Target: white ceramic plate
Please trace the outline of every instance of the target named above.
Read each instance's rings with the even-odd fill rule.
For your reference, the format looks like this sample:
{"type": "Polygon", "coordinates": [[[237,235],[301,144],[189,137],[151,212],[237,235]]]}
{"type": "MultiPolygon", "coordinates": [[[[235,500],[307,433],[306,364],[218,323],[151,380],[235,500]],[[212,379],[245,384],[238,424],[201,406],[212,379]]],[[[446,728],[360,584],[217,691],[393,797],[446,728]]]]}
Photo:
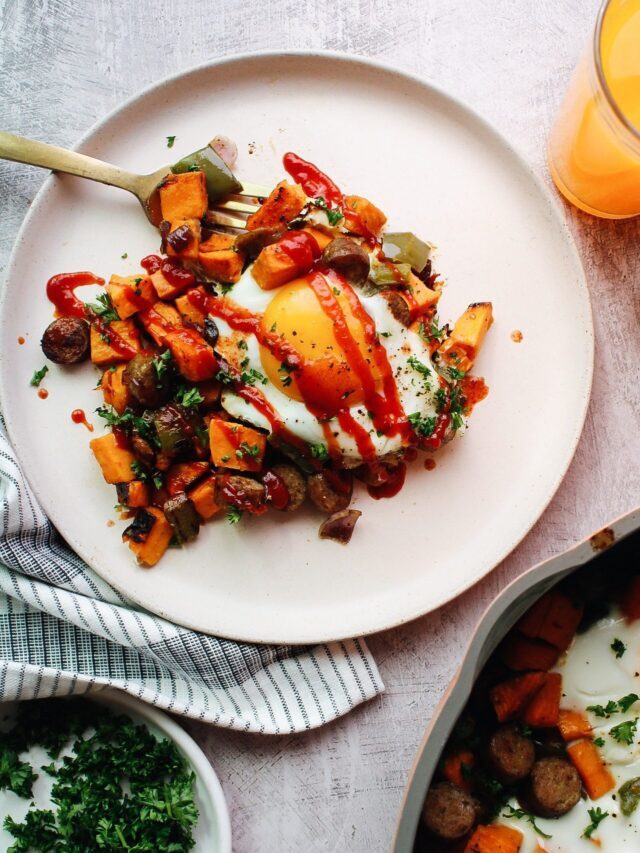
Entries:
{"type": "MultiPolygon", "coordinates": [[[[195,773],[195,801],[200,815],[194,833],[195,842],[194,853],[232,853],[230,820],[224,795],[219,780],[203,752],[188,734],[166,714],[133,697],[119,691],[106,689],[91,694],[87,697],[130,717],[137,723],[143,723],[158,737],[166,737],[172,740],[195,773]]],[[[28,761],[39,775],[33,787],[34,801],[37,808],[51,808],[50,794],[53,781],[48,775],[39,772],[39,767],[51,762],[42,747],[35,747],[30,750],[28,761]]],[[[30,801],[7,791],[0,791],[0,815],[10,814],[15,820],[22,820],[29,809],[30,801]]],[[[0,704],[0,722],[12,718],[18,703],[0,704]]],[[[13,837],[2,828],[0,822],[0,843],[2,851],[7,849],[13,837]]]]}
{"type": "Polygon", "coordinates": [[[77,406],[91,414],[100,401],[92,368],[51,369],[45,383],[50,397],[42,402],[28,382],[33,370],[44,364],[38,341],[53,312],[44,292],[47,279],[56,272],[89,269],[101,275],[134,273],[139,258],[158,248],[158,238],[131,196],[71,177],[49,178],[27,217],[10,264],[0,320],[3,334],[0,382],[9,431],[27,475],[46,511],[73,548],[109,582],[149,609],[185,625],[232,638],[270,642],[311,642],[377,631],[414,618],[446,602],[482,577],[514,548],[539,517],[561,481],[574,452],[586,412],[592,376],[593,334],[588,292],[575,248],[554,202],[506,142],[479,117],[447,95],[417,79],[366,60],[323,54],[260,55],[221,60],[168,80],[127,103],[94,128],[79,147],[85,152],[142,173],[192,151],[219,132],[233,137],[239,145],[238,175],[267,185],[282,178],[281,155],[290,149],[317,163],[346,190],[367,195],[384,209],[394,230],[413,230],[438,245],[436,265],[449,282],[439,306],[444,319],[454,319],[470,301],[492,300],[496,319],[476,368],[492,388],[489,397],[474,412],[469,432],[438,455],[436,471],[426,472],[418,462],[398,498],[376,502],[359,492],[353,504],[364,512],[348,548],[317,539],[319,516],[310,510],[288,518],[275,513],[231,527],[221,520],[205,527],[196,543],[169,554],[151,571],[138,568],[119,538],[123,525],[106,526],[113,513],[114,489],[104,483],[88,448],[89,432],[69,419],[77,406]],[[165,137],[176,134],[175,147],[168,153],[165,137]],[[522,330],[523,343],[511,341],[513,330],[522,330]]]}

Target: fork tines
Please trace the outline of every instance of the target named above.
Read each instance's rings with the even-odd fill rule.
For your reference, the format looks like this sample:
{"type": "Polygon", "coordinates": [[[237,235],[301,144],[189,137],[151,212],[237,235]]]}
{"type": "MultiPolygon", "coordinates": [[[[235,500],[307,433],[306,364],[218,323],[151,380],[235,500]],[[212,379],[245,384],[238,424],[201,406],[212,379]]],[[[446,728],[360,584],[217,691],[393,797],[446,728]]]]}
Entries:
{"type": "Polygon", "coordinates": [[[264,186],[248,183],[243,183],[241,191],[228,197],[223,201],[216,204],[206,212],[206,222],[214,226],[238,230],[246,230],[246,219],[258,209],[263,199],[269,195],[270,189],[264,186]],[[253,199],[251,203],[247,203],[246,199],[253,199]]]}

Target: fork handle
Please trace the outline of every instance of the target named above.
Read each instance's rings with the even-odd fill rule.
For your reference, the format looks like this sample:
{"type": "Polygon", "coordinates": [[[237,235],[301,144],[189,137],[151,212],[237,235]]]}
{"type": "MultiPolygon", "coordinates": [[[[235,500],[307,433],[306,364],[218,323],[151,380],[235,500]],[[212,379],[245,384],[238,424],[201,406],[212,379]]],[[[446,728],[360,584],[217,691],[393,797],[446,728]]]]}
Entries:
{"type": "Polygon", "coordinates": [[[0,158],[45,168],[85,178],[109,185],[121,188],[137,195],[140,177],[120,168],[85,155],[52,145],[32,140],[6,132],[0,131],[0,158]]]}

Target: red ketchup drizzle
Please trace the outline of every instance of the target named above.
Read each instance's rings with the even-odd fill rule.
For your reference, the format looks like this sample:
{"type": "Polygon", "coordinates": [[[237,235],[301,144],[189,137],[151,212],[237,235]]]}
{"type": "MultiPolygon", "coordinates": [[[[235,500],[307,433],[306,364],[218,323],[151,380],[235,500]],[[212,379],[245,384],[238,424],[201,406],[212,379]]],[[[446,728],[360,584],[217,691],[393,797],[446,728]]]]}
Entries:
{"type": "Polygon", "coordinates": [[[432,449],[437,449],[441,446],[445,434],[451,422],[451,416],[447,413],[441,413],[438,418],[434,432],[427,438],[421,439],[421,444],[425,447],[432,449]]]}
{"type": "Polygon", "coordinates": [[[367,488],[369,495],[375,499],[390,498],[396,495],[402,488],[404,484],[406,475],[406,465],[403,462],[391,471],[389,477],[386,482],[376,486],[369,485],[367,488]]]}
{"type": "Polygon", "coordinates": [[[160,269],[162,265],[163,259],[156,255],[152,254],[147,256],[140,261],[140,264],[145,270],[149,275],[152,275],[160,269]]]}
{"type": "MultiPolygon", "coordinates": [[[[167,339],[170,335],[170,340],[163,341],[169,346],[173,343],[184,342],[195,356],[195,362],[194,367],[199,377],[203,377],[207,374],[212,377],[217,371],[219,366],[216,357],[212,349],[197,331],[188,327],[176,326],[171,323],[153,308],[145,312],[141,318],[146,327],[151,326],[158,327],[167,339]]],[[[198,292],[193,290],[189,297],[191,302],[191,295],[198,292]]]]}
{"type": "Polygon", "coordinates": [[[466,376],[461,381],[462,393],[466,402],[465,410],[469,414],[475,405],[485,399],[489,392],[489,389],[482,377],[466,376]]]}
{"type": "Polygon", "coordinates": [[[305,160],[294,153],[290,152],[284,155],[283,164],[285,169],[297,184],[299,184],[310,198],[322,197],[330,205],[335,205],[341,208],[343,203],[343,194],[333,181],[313,164],[305,160]]]}
{"type": "Polygon", "coordinates": [[[376,457],[376,450],[368,431],[355,420],[346,408],[338,412],[337,417],[339,423],[343,430],[353,437],[356,443],[358,450],[364,461],[373,461],[376,457]]]}
{"type": "Polygon", "coordinates": [[[105,285],[105,280],[87,271],[72,273],[63,273],[53,276],[47,283],[47,296],[54,305],[58,316],[75,317],[86,319],[87,315],[87,310],[83,302],[76,296],[74,291],[77,287],[89,285],[105,285]]]}
{"type": "Polygon", "coordinates": [[[85,412],[81,409],[77,409],[72,411],[71,416],[72,421],[77,424],[82,424],[91,432],[95,431],[93,425],[88,422],[86,418],[85,412]]]}
{"type": "MultiPolygon", "coordinates": [[[[93,316],[91,320],[101,336],[105,337],[105,342],[114,350],[119,357],[128,360],[132,359],[139,352],[138,348],[128,343],[128,341],[115,331],[112,324],[105,324],[99,317],[93,316]]],[[[144,307],[148,307],[146,303],[144,307]]]]}
{"type": "Polygon", "coordinates": [[[44,400],[48,397],[49,393],[45,388],[40,388],[37,393],[39,398],[44,400]]]}
{"type": "Polygon", "coordinates": [[[278,241],[278,247],[301,269],[310,269],[314,263],[321,255],[321,251],[315,238],[309,233],[302,231],[292,231],[278,241]]]}
{"type": "Polygon", "coordinates": [[[267,471],[261,479],[265,487],[266,499],[273,505],[275,509],[281,510],[285,510],[290,500],[290,494],[283,479],[272,471],[267,471]]]}

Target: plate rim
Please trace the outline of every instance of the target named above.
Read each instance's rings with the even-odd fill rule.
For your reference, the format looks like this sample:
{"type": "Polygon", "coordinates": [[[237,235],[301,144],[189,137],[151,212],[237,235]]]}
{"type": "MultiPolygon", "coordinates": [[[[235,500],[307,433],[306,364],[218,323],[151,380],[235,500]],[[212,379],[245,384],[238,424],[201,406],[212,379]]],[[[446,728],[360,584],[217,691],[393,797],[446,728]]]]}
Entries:
{"type": "MultiPolygon", "coordinates": [[[[402,616],[388,616],[377,623],[352,627],[348,631],[295,634],[256,637],[226,631],[218,626],[203,627],[181,618],[179,622],[162,608],[155,608],[150,612],[189,629],[242,642],[265,644],[310,645],[340,640],[355,636],[366,636],[404,625],[434,611],[457,598],[492,573],[526,537],[540,520],[561,485],[574,458],[584,427],[592,392],[595,358],[595,338],[592,302],[583,263],[559,201],[522,155],[491,122],[462,99],[423,77],[382,60],[341,51],[314,49],[267,49],[227,54],[186,68],[149,85],[118,104],[85,131],[71,149],[80,152],[87,143],[120,113],[167,87],[190,76],[260,59],[278,61],[293,57],[335,61],[380,71],[412,83],[449,103],[479,125],[493,142],[505,149],[533,184],[561,234],[585,302],[585,320],[584,333],[589,352],[584,377],[584,392],[581,411],[570,440],[564,464],[560,467],[547,490],[546,495],[532,521],[501,549],[490,567],[478,577],[466,579],[459,585],[428,605],[407,606],[402,616]]],[[[50,173],[35,196],[15,238],[6,268],[3,285],[0,291],[0,318],[4,314],[8,285],[18,261],[20,246],[42,201],[55,185],[55,173],[50,173]]],[[[148,602],[142,601],[100,569],[83,552],[75,538],[63,536],[70,547],[96,574],[138,606],[150,610],[148,602]]],[[[3,407],[3,415],[8,435],[22,470],[21,445],[12,421],[3,407]]],[[[54,518],[55,513],[49,514],[39,490],[23,470],[24,475],[35,496],[55,528],[59,530],[54,518]]],[[[7,399],[3,370],[0,365],[0,402],[7,399]]],[[[0,329],[0,363],[3,359],[7,330],[0,329]]]]}

